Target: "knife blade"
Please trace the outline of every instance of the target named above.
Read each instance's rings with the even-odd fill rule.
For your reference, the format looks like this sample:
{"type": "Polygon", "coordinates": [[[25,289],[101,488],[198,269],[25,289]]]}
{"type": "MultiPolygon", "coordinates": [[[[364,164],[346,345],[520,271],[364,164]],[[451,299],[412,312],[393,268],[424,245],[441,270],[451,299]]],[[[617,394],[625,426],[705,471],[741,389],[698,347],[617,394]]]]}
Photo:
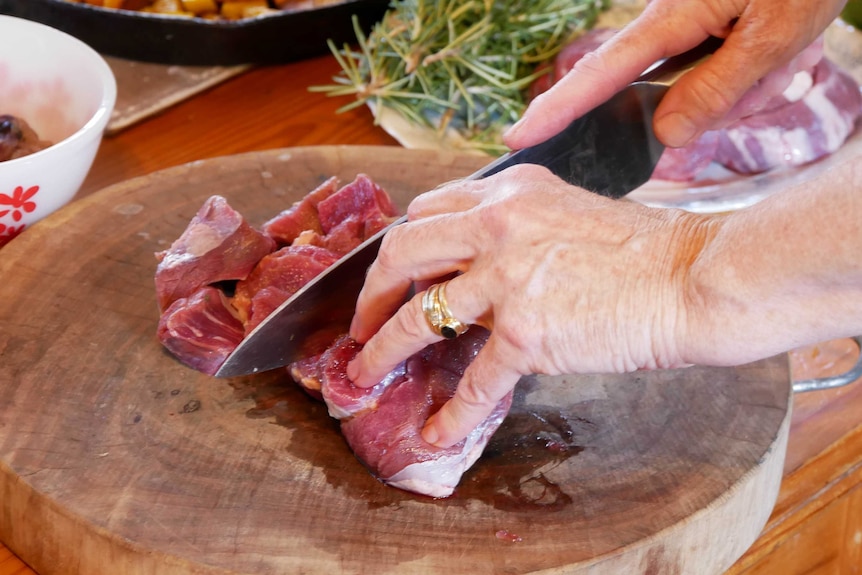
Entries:
{"type": "MultiPolygon", "coordinates": [[[[567,182],[611,198],[620,198],[646,182],[650,177],[664,148],[652,132],[653,113],[669,87],[679,77],[713,52],[722,41],[711,38],[695,49],[664,61],[604,103],[571,123],[560,133],[537,145],[504,155],[467,177],[471,179],[485,178],[517,164],[525,163],[542,165],[567,182]]],[[[348,329],[367,270],[377,255],[384,235],[393,227],[406,221],[405,215],[365,241],[307,284],[282,304],[245,337],[216,372],[215,377],[232,377],[274,369],[321,352],[348,329]]]]}

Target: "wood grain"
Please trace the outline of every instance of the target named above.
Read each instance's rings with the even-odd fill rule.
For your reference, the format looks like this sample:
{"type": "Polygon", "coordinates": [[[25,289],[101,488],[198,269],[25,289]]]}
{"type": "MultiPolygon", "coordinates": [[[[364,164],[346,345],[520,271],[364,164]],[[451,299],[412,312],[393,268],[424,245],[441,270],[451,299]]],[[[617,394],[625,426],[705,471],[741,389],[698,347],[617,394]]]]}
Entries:
{"type": "Polygon", "coordinates": [[[83,573],[498,573],[651,572],[706,575],[724,572],[752,543],[766,521],[778,491],[789,424],[790,374],[786,356],[734,368],[697,368],[590,377],[527,378],[521,381],[515,407],[477,466],[464,479],[454,497],[434,502],[377,483],[350,454],[324,407],[304,396],[281,371],[223,381],[190,371],[163,351],[154,336],[157,316],[152,280],[155,252],[177,237],[206,197],[218,191],[257,225],[334,174],[347,181],[360,171],[370,174],[404,207],[411,197],[441,181],[468,174],[484,160],[446,153],[354,147],[293,148],[200,162],[123,183],[83,199],[49,218],[4,249],[0,273],[9,280],[0,288],[0,351],[8,401],[0,411],[0,502],[0,535],[43,575],[83,573]],[[733,539],[717,540],[713,534],[733,531],[733,539]]]}

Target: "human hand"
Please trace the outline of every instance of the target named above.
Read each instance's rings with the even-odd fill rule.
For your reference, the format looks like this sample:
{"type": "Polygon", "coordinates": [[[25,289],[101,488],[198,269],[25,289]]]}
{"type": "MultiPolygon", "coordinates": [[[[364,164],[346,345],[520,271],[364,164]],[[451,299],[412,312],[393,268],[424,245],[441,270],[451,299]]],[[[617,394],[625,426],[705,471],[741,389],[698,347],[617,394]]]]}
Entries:
{"type": "Polygon", "coordinates": [[[369,270],[349,335],[366,345],[348,368],[348,375],[358,387],[373,386],[400,361],[439,339],[426,323],[419,293],[401,307],[414,281],[421,284],[457,273],[446,287],[446,299],[456,319],[492,330],[488,342],[466,370],[455,395],[427,424],[422,436],[429,442],[445,448],[466,436],[515,385],[521,375],[627,371],[683,366],[675,335],[685,327],[684,285],[686,268],[708,228],[702,216],[675,211],[651,209],[631,202],[610,200],[567,184],[539,166],[520,165],[483,180],[454,182],[418,197],[409,207],[409,222],[391,230],[385,237],[378,257],[369,270]]]}
{"type": "Polygon", "coordinates": [[[820,34],[839,13],[845,0],[808,1],[804,0],[708,0],[652,0],[639,17],[595,51],[582,58],[564,78],[530,104],[520,121],[504,135],[505,143],[515,150],[544,141],[633,81],[654,62],[695,47],[711,35],[725,39],[723,46],[708,60],[679,79],[662,100],[654,116],[654,129],[658,138],[669,147],[681,147],[694,140],[706,130],[719,128],[754,111],[788,86],[796,71],[810,69],[822,56],[822,45],[817,40],[820,34]]]}

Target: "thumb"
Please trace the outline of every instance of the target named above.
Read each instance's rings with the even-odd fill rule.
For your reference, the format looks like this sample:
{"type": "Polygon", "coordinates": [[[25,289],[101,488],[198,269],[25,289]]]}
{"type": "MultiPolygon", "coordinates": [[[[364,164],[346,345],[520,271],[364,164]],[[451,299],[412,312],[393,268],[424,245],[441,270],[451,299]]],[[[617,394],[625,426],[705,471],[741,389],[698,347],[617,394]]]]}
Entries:
{"type": "Polygon", "coordinates": [[[718,126],[749,90],[777,66],[784,64],[788,55],[785,51],[781,57],[764,54],[764,50],[784,50],[773,45],[768,48],[747,40],[740,34],[731,34],[722,46],[708,59],[680,78],[663,98],[654,115],[654,130],[659,140],[669,147],[681,147],[692,142],[704,132],[718,126]]]}
{"type": "Polygon", "coordinates": [[[514,387],[520,378],[521,374],[505,366],[495,351],[495,339],[492,335],[477,356],[465,371],[454,396],[436,413],[430,417],[422,431],[422,437],[427,443],[443,448],[452,446],[465,438],[490,415],[498,404],[514,387]]]}

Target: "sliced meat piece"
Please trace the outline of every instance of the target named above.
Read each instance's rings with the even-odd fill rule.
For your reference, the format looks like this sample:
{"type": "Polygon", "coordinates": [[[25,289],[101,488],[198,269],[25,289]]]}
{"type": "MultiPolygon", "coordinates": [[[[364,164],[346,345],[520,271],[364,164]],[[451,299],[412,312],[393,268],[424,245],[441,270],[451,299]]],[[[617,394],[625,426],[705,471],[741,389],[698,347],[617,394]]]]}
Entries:
{"type": "Polygon", "coordinates": [[[344,255],[358,246],[364,241],[391,223],[394,219],[379,213],[372,213],[365,221],[359,216],[350,216],[334,227],[327,234],[323,235],[314,231],[304,231],[294,241],[293,245],[314,245],[326,248],[340,255],[344,255]]]}
{"type": "Polygon", "coordinates": [[[352,215],[347,217],[335,226],[331,228],[327,234],[318,238],[322,246],[338,254],[343,255],[349,252],[363,242],[369,235],[366,231],[366,223],[360,215],[352,215]]]}
{"type": "Polygon", "coordinates": [[[665,148],[652,175],[654,179],[673,181],[690,181],[713,161],[719,143],[719,133],[715,131],[708,131],[694,142],[682,148],[665,148]]]}
{"type": "Polygon", "coordinates": [[[322,247],[311,245],[297,245],[284,247],[262,258],[247,277],[237,283],[232,303],[249,332],[282,303],[338,259],[338,255],[322,247]]]}
{"type": "Polygon", "coordinates": [[[323,233],[327,235],[349,218],[357,218],[361,221],[393,221],[398,215],[398,210],[387,193],[365,174],[359,174],[353,182],[344,186],[334,194],[319,203],[317,207],[323,233]]]}
{"type": "Polygon", "coordinates": [[[200,209],[181,236],[166,250],[156,254],[158,264],[155,275],[155,283],[160,310],[164,310],[175,301],[189,296],[202,287],[222,281],[245,279],[260,259],[274,250],[277,246],[272,239],[251,227],[240,214],[233,209],[223,197],[215,195],[209,198],[200,209]]]}
{"type": "Polygon", "coordinates": [[[508,395],[488,418],[473,430],[467,439],[447,449],[440,449],[424,442],[420,434],[427,418],[452,397],[464,370],[487,339],[488,331],[475,327],[457,339],[440,342],[413,356],[393,371],[378,385],[370,389],[358,389],[351,384],[346,374],[346,366],[361,347],[346,336],[340,339],[321,357],[323,378],[321,390],[331,414],[340,419],[342,432],[357,457],[385,484],[432,497],[446,497],[452,494],[463,474],[479,457],[493,434],[506,416],[511,405],[512,395],[508,395]]]}
{"type": "Polygon", "coordinates": [[[331,177],[289,208],[268,221],[263,226],[263,231],[272,238],[281,246],[290,245],[304,232],[311,231],[323,234],[317,211],[317,206],[319,202],[336,192],[340,183],[338,177],[331,177]]]}
{"type": "Polygon", "coordinates": [[[287,368],[289,374],[299,386],[315,399],[322,401],[321,384],[323,376],[322,372],[323,366],[322,357],[324,352],[319,354],[308,357],[290,364],[287,368]]]}
{"type": "Polygon", "coordinates": [[[244,336],[245,331],[241,321],[237,317],[223,293],[215,287],[203,287],[187,298],[175,300],[160,317],[157,332],[158,338],[165,348],[184,364],[198,371],[211,375],[215,373],[244,336]]]}
{"type": "Polygon", "coordinates": [[[318,371],[322,378],[320,384],[321,394],[331,416],[337,419],[347,419],[363,412],[377,410],[381,397],[388,386],[404,377],[405,373],[404,363],[400,364],[378,384],[370,388],[359,388],[353,385],[346,374],[346,367],[362,347],[348,336],[341,336],[321,357],[321,366],[318,371]]]}
{"type": "Polygon", "coordinates": [[[721,132],[715,160],[736,172],[747,174],[759,173],[781,166],[799,166],[823,157],[837,150],[853,131],[862,110],[862,97],[859,86],[853,79],[828,60],[824,59],[814,68],[812,86],[800,99],[738,121],[721,132]]]}

